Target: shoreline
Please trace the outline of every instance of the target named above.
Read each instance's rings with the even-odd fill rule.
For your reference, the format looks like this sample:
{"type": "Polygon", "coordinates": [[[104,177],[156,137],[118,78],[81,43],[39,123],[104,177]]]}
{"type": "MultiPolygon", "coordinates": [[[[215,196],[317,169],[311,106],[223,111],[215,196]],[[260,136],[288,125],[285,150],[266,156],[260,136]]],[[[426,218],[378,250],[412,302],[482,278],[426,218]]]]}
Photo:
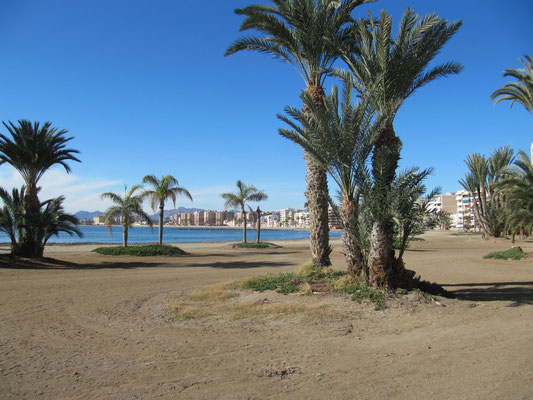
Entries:
{"type": "MultiPolygon", "coordinates": [[[[168,228],[170,229],[193,230],[238,230],[242,231],[244,227],[218,226],[186,226],[164,225],[164,229],[168,228]]],[[[261,231],[279,230],[286,231],[309,231],[309,227],[261,227],[261,231]]],[[[149,225],[134,224],[132,228],[144,227],[149,228],[149,225]]],[[[330,232],[342,232],[342,229],[338,228],[330,228],[330,232]]],[[[77,225],[82,226],[109,227],[101,224],[96,224],[94,225],[77,225]]],[[[247,230],[256,230],[256,227],[247,227],[247,230]]],[[[111,227],[122,227],[122,225],[111,225],[111,227]]],[[[153,229],[158,229],[158,226],[154,225],[153,229]]]]}

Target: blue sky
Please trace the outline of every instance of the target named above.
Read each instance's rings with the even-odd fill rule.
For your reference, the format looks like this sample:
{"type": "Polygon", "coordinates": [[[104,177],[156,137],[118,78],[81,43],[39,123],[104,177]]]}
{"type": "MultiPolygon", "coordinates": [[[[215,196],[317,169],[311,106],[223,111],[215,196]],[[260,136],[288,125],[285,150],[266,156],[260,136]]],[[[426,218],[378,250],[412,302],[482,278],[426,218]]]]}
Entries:
{"type": "MultiPolygon", "coordinates": [[[[224,208],[220,193],[232,190],[238,178],[263,190],[270,196],[263,209],[302,208],[305,201],[305,168],[300,149],[276,133],[281,124],[275,116],[287,105],[301,106],[299,95],[304,83],[293,67],[260,54],[244,53],[223,57],[226,47],[240,35],[238,29],[243,19],[232,11],[255,2],[209,0],[196,7],[194,2],[179,0],[19,0],[0,2],[0,121],[24,119],[52,122],[73,136],[72,147],[80,150],[82,163],[73,165],[72,175],[55,168],[41,181],[43,197],[65,194],[67,211],[102,210],[109,205],[97,197],[103,191],[122,191],[124,186],[140,183],[144,174],[173,175],[193,194],[194,203],[180,198],[178,205],[217,209],[224,208]]],[[[358,8],[353,16],[366,16],[369,9],[376,15],[385,8],[397,23],[408,6],[420,14],[434,13],[451,20],[464,19],[464,25],[439,56],[437,61],[455,60],[465,64],[461,75],[434,82],[423,88],[405,103],[397,116],[395,130],[404,143],[401,166],[435,167],[435,173],[427,182],[429,187],[442,186],[444,191],[460,190],[458,181],[465,173],[464,158],[472,152],[489,153],[503,145],[528,150],[533,138],[533,117],[521,106],[503,102],[496,106],[490,101],[490,94],[507,81],[502,77],[503,69],[522,67],[517,59],[533,52],[533,2],[529,0],[487,1],[382,0],[358,8]]],[[[16,173],[7,166],[0,166],[0,186],[11,187],[22,183],[16,173]]],[[[325,88],[328,92],[334,81],[328,81],[325,88]]]]}

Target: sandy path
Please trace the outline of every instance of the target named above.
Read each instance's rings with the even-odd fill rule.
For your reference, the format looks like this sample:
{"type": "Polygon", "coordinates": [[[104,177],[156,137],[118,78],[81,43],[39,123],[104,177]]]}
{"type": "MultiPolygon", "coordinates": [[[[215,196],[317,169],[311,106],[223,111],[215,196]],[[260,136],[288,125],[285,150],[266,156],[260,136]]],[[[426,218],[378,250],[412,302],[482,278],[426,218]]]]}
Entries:
{"type": "MultiPolygon", "coordinates": [[[[262,251],[232,250],[221,244],[181,245],[193,255],[180,258],[111,258],[89,253],[86,248],[52,246],[46,253],[63,263],[49,268],[0,268],[0,398],[78,398],[85,399],[106,398],[261,399],[265,398],[318,399],[528,399],[533,398],[533,261],[515,262],[481,260],[486,252],[508,248],[508,242],[474,239],[433,232],[407,253],[407,264],[426,279],[446,284],[466,300],[444,300],[445,308],[432,304],[374,311],[372,306],[352,303],[352,318],[320,324],[303,323],[293,319],[260,323],[245,321],[168,321],[165,307],[172,299],[193,287],[270,272],[291,270],[309,259],[304,242],[285,242],[283,249],[262,251]],[[288,371],[283,380],[274,372],[288,371]]],[[[340,268],[343,260],[337,243],[333,259],[340,268]]],[[[525,250],[533,253],[533,243],[520,243],[525,250]]]]}

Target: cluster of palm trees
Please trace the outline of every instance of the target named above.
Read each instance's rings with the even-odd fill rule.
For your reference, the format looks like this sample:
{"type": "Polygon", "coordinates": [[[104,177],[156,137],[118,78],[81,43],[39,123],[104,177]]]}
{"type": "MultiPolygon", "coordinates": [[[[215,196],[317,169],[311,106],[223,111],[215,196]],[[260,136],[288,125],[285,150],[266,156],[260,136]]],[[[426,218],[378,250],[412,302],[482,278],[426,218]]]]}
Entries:
{"type": "Polygon", "coordinates": [[[178,180],[171,175],[167,175],[160,178],[154,175],[146,175],[141,182],[149,187],[145,190],[142,185],[135,185],[128,189],[125,185],[123,197],[119,193],[110,192],[102,193],[101,198],[110,200],[115,204],[106,210],[104,218],[105,223],[110,229],[117,217],[120,218],[123,230],[123,244],[126,248],[128,244],[128,231],[135,221],[141,220],[152,228],[153,224],[149,215],[143,210],[142,205],[145,200],[148,200],[151,207],[154,210],[159,209],[159,244],[163,244],[164,209],[166,200],[172,200],[175,206],[177,196],[184,195],[192,201],[192,197],[188,190],[180,186],[178,180]]]}
{"type": "MultiPolygon", "coordinates": [[[[533,227],[533,168],[530,158],[526,152],[521,151],[516,155],[509,147],[505,146],[496,150],[488,157],[478,153],[470,154],[465,161],[468,171],[463,179],[459,181],[465,190],[471,192],[474,198],[473,207],[475,217],[484,236],[499,237],[510,234],[514,238],[517,233],[524,233],[531,234],[533,227]]],[[[533,115],[533,59],[526,54],[525,61],[520,59],[525,68],[515,69],[506,69],[503,77],[512,77],[516,80],[508,83],[492,93],[491,98],[496,104],[505,100],[511,101],[511,107],[515,102],[523,105],[533,115]]]]}
{"type": "Polygon", "coordinates": [[[500,237],[510,235],[514,236],[520,233],[532,234],[533,226],[533,168],[530,157],[522,150],[516,156],[513,151],[506,146],[496,150],[488,157],[478,153],[470,154],[465,161],[468,171],[463,179],[459,181],[464,189],[472,193],[473,199],[473,213],[484,237],[500,237]]]}
{"type": "Polygon", "coordinates": [[[61,232],[83,236],[77,227],[78,221],[75,216],[65,212],[62,205],[64,201],[63,196],[42,201],[37,197],[40,190],[39,181],[50,168],[56,165],[61,165],[66,171],[70,173],[69,161],[81,162],[76,156],[79,151],[67,147],[68,143],[73,137],[65,137],[67,130],[59,130],[52,126],[51,122],[39,123],[26,120],[19,120],[17,124],[10,122],[2,123],[12,137],[0,134],[0,165],[7,163],[16,169],[24,179],[24,185],[19,189],[15,188],[10,192],[0,187],[0,197],[4,203],[0,211],[0,230],[4,232],[9,236],[11,244],[11,253],[16,256],[29,257],[42,257],[46,243],[53,235],[57,235],[61,232]]]}
{"type": "Polygon", "coordinates": [[[307,197],[310,216],[311,252],[315,266],[330,265],[327,220],[328,197],[327,178],[328,171],[339,186],[342,199],[341,212],[344,228],[344,250],[349,271],[377,287],[393,288],[407,285],[412,275],[405,270],[401,258],[394,255],[393,238],[398,229],[398,216],[404,206],[410,202],[410,195],[424,189],[422,182],[429,170],[410,169],[398,175],[397,170],[402,141],[395,134],[393,122],[404,101],[419,88],[438,78],[459,73],[463,67],[455,61],[429,67],[433,59],[461,26],[462,22],[450,22],[432,14],[421,18],[408,8],[400,21],[396,38],[392,34],[392,17],[384,10],[377,19],[370,12],[368,18],[355,20],[351,15],[354,9],[369,0],[274,0],[272,5],[254,5],[235,11],[245,17],[240,30],[254,29],[261,34],[238,39],[228,49],[226,55],[245,50],[270,54],[296,68],[304,79],[306,87],[302,92],[303,106],[301,110],[287,106],[285,116],[278,117],[290,127],[279,132],[304,148],[307,171],[307,197]],[[335,86],[328,97],[322,87],[327,76],[334,76],[341,80],[343,87],[342,101],[335,86]],[[342,60],[347,69],[335,69],[337,60],[342,60]]]}

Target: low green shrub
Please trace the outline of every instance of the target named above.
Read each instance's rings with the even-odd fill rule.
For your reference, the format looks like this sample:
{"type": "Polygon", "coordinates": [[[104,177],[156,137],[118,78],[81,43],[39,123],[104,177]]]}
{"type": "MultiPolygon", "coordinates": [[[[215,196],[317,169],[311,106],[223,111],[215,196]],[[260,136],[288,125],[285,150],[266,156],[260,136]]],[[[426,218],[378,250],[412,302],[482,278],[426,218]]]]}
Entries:
{"type": "Polygon", "coordinates": [[[105,247],[101,247],[93,250],[93,252],[103,255],[117,256],[124,255],[145,257],[146,256],[168,256],[183,255],[187,253],[179,248],[174,246],[154,244],[152,245],[138,245],[125,247],[121,246],[105,247]]]}
{"type": "Polygon", "coordinates": [[[242,243],[237,243],[232,246],[234,248],[256,248],[261,249],[268,248],[270,247],[269,243],[263,242],[258,242],[260,243],[254,242],[240,242],[242,243]]]}
{"type": "Polygon", "coordinates": [[[495,259],[506,260],[510,259],[515,260],[519,260],[525,257],[525,256],[524,252],[520,249],[507,249],[509,250],[494,252],[490,253],[483,257],[485,259],[495,259]]]}
{"type": "Polygon", "coordinates": [[[301,277],[293,273],[282,273],[278,275],[254,277],[244,282],[242,287],[245,289],[249,289],[260,292],[268,290],[275,290],[279,293],[287,294],[298,291],[299,285],[302,282],[301,277]]]}
{"type": "Polygon", "coordinates": [[[352,300],[360,303],[363,300],[368,300],[375,304],[375,310],[381,310],[386,308],[385,301],[387,297],[386,293],[380,290],[373,289],[365,285],[361,285],[353,284],[340,289],[337,289],[336,292],[350,294],[352,295],[352,300]]]}

